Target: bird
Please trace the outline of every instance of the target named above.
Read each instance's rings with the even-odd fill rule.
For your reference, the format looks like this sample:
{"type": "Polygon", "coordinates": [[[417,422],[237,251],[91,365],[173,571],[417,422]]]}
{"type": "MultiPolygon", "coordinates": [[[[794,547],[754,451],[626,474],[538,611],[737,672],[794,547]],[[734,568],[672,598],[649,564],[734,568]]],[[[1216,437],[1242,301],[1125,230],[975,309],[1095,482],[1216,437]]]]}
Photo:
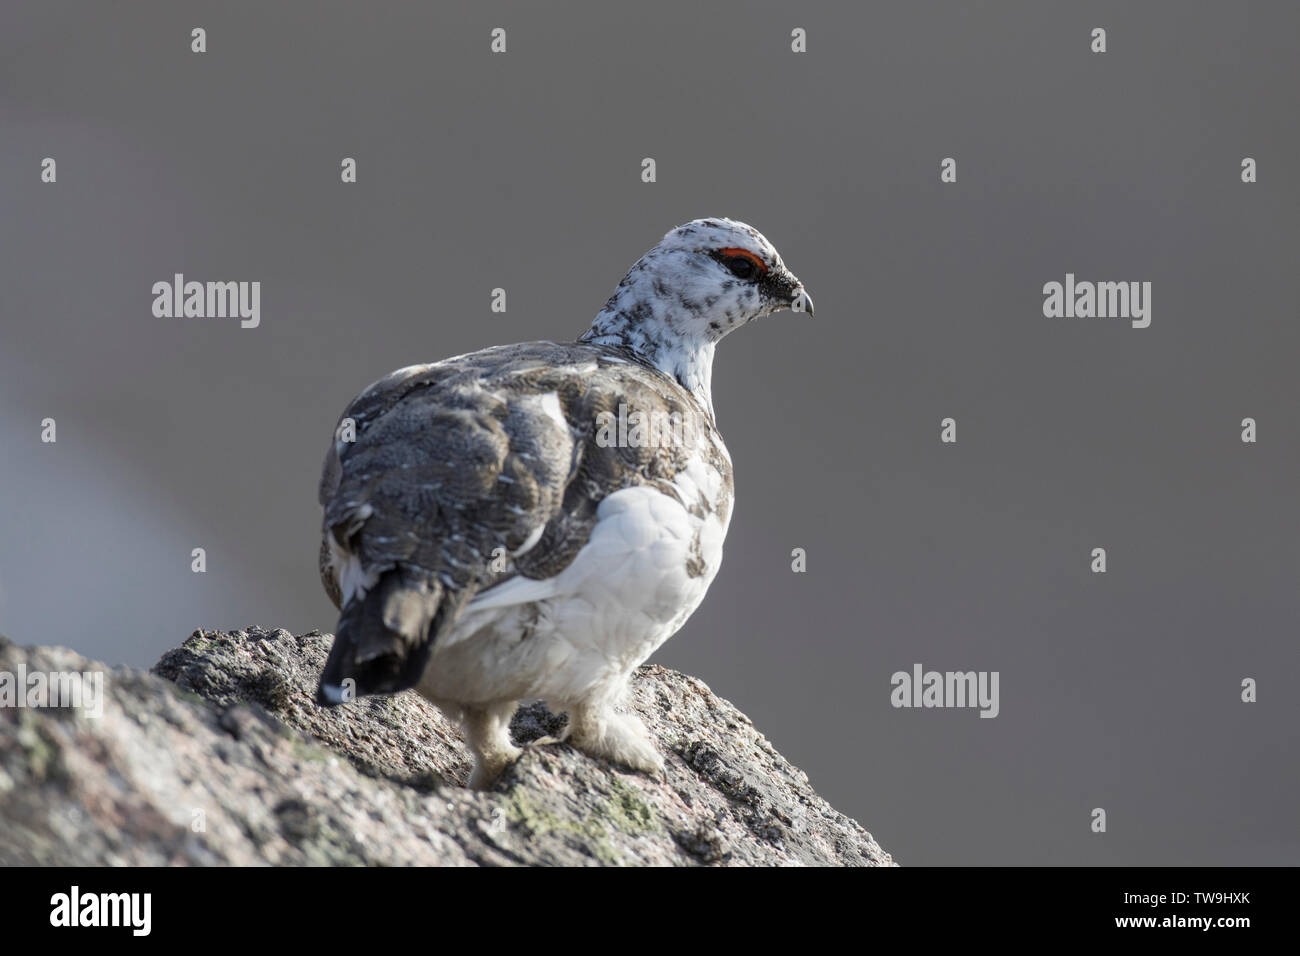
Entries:
{"type": "Polygon", "coordinates": [[[319,490],[322,509],[321,583],[341,614],[316,693],[320,706],[337,706],[364,695],[414,690],[459,723],[474,760],[469,786],[489,788],[523,751],[510,740],[509,724],[520,701],[539,699],[567,717],[562,741],[591,757],[662,778],[665,762],[640,719],[624,707],[630,675],[695,612],[718,571],[733,506],[733,465],[715,420],[711,383],[715,347],[727,334],[761,317],[785,310],[814,314],[813,300],[768,240],[752,226],[727,218],[701,218],[674,228],[635,262],[584,333],[573,342],[542,341],[496,347],[396,370],[363,390],[343,411],[326,454],[319,490]]]}

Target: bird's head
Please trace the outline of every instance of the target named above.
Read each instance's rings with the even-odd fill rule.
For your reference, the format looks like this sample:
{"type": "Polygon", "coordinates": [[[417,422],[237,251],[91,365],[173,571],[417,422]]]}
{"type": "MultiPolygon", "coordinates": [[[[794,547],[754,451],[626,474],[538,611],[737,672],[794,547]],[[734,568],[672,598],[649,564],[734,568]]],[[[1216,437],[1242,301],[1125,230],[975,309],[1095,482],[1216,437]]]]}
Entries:
{"type": "Polygon", "coordinates": [[[679,337],[714,342],[753,319],[787,309],[813,313],[813,301],[800,282],[784,264],[777,250],[759,231],[744,223],[724,218],[695,219],[670,231],[634,264],[594,321],[592,331],[625,330],[634,334],[639,326],[653,332],[658,324],[679,337]]]}
{"type": "Polygon", "coordinates": [[[756,228],[727,218],[706,218],[690,221],[670,231],[632,266],[581,341],[627,347],[698,392],[703,362],[703,389],[707,392],[708,367],[714,345],[727,334],[757,318],[788,309],[813,314],[813,300],[773,246],[756,228]]]}

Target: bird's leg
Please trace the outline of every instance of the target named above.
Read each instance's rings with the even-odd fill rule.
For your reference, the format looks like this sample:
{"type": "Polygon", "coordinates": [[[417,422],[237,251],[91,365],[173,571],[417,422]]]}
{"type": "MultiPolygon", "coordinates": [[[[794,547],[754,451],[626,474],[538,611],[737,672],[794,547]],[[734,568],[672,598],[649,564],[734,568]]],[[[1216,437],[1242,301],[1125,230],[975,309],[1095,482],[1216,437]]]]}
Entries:
{"type": "Polygon", "coordinates": [[[469,781],[470,788],[479,790],[488,788],[506,768],[520,756],[521,750],[512,744],[509,732],[510,721],[517,707],[516,700],[491,704],[484,707],[464,707],[462,723],[467,742],[475,758],[475,765],[469,781]]]}
{"type": "Polygon", "coordinates": [[[641,720],[633,714],[617,713],[608,699],[599,699],[574,704],[568,708],[570,729],[566,742],[586,754],[661,778],[664,771],[664,761],[641,720]]]}

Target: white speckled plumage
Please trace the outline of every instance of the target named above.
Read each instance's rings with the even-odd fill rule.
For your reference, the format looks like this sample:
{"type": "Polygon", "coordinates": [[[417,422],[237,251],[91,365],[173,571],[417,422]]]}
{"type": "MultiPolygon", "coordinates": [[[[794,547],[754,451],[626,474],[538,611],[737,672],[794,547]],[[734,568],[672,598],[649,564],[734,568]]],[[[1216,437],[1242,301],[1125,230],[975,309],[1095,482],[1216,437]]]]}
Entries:
{"type": "Polygon", "coordinates": [[[485,786],[518,754],[508,738],[508,721],[518,699],[540,697],[569,714],[569,742],[592,755],[654,773],[663,762],[636,719],[615,709],[630,672],[676,631],[699,605],[718,570],[732,503],[731,463],[714,420],[710,383],[714,347],[726,334],[755,318],[786,308],[811,311],[811,300],[766,239],[744,223],[708,218],[676,228],[634,265],[580,341],[502,347],[399,370],[368,387],[343,413],[356,424],[356,441],[332,443],[322,478],[322,581],[343,612],[317,699],[328,705],[347,699],[348,678],[360,694],[413,688],[461,719],[478,764],[471,784],[485,786]],[[675,416],[687,426],[668,441],[611,445],[599,437],[602,418],[626,410],[675,416]]]}

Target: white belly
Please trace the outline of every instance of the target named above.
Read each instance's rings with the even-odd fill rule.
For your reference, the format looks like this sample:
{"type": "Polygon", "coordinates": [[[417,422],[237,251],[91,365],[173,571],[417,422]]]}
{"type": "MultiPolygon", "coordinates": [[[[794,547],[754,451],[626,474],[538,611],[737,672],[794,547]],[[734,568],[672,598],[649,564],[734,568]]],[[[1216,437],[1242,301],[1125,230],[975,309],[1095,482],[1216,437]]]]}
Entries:
{"type": "Polygon", "coordinates": [[[569,566],[556,577],[542,581],[517,577],[479,595],[467,608],[452,631],[438,640],[418,691],[436,702],[478,704],[501,700],[541,697],[558,704],[585,700],[620,690],[628,674],[678,629],[701,602],[720,565],[726,523],[719,520],[714,507],[697,516],[673,498],[647,485],[620,490],[601,501],[591,536],[569,566]]]}

